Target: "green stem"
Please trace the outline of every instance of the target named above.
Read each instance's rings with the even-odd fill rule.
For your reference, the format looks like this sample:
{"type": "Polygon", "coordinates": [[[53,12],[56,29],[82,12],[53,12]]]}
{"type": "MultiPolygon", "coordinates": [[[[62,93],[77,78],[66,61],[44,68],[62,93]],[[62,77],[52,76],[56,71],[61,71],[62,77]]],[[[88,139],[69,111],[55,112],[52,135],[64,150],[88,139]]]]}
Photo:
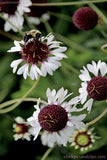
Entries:
{"type": "MultiPolygon", "coordinates": [[[[1,104],[0,105],[0,109],[15,103],[21,100],[21,98],[18,99],[10,100],[1,104]]],[[[22,101],[30,101],[37,102],[39,100],[36,98],[26,98],[22,101]]],[[[40,102],[46,105],[49,104],[45,101],[40,99],[40,102]]]]}
{"type": "Polygon", "coordinates": [[[107,48],[107,44],[105,44],[101,46],[101,50],[107,53],[107,49],[104,48],[107,48]]]}
{"type": "Polygon", "coordinates": [[[43,22],[48,33],[51,33],[49,32],[53,33],[53,29],[52,28],[48,22],[49,21],[44,21],[41,17],[42,22],[43,22]]]}
{"type": "Polygon", "coordinates": [[[67,64],[69,63],[62,62],[63,67],[64,66],[71,71],[78,75],[79,75],[80,72],[71,65],[67,64]]]}
{"type": "Polygon", "coordinates": [[[11,106],[5,109],[1,109],[0,112],[1,113],[6,113],[14,109],[20,104],[23,102],[23,101],[30,93],[37,85],[39,81],[40,77],[41,76],[39,76],[36,82],[25,94],[20,100],[11,106]]]}
{"type": "Polygon", "coordinates": [[[0,34],[12,40],[16,40],[20,41],[21,39],[18,37],[7,32],[5,32],[1,30],[0,29],[0,34]]]}
{"type": "Polygon", "coordinates": [[[47,150],[41,159],[42,160],[46,160],[46,159],[50,153],[56,146],[56,143],[55,145],[47,150]]]}
{"type": "Polygon", "coordinates": [[[0,13],[0,17],[5,21],[6,21],[11,25],[23,36],[24,36],[24,32],[22,31],[18,28],[6,18],[0,13]]]}
{"type": "Polygon", "coordinates": [[[64,43],[71,48],[73,48],[80,52],[81,51],[82,52],[87,51],[85,50],[87,49],[82,46],[67,38],[59,34],[56,34],[56,38],[64,43]]]}
{"type": "Polygon", "coordinates": [[[64,14],[62,13],[57,13],[49,11],[48,10],[48,14],[56,17],[64,20],[70,22],[72,22],[72,17],[64,14]]]}
{"type": "Polygon", "coordinates": [[[88,123],[86,124],[89,126],[95,123],[103,117],[107,112],[107,108],[106,108],[103,113],[102,113],[96,118],[88,123]]]}
{"type": "Polygon", "coordinates": [[[37,29],[33,24],[29,22],[29,21],[28,17],[25,13],[24,16],[28,25],[30,29],[37,29]]]}
{"type": "Polygon", "coordinates": [[[107,0],[93,0],[89,1],[91,0],[85,0],[87,1],[83,1],[69,2],[64,2],[50,3],[33,3],[32,6],[64,6],[77,5],[81,5],[93,3],[100,3],[107,2],[107,0]]]}
{"type": "Polygon", "coordinates": [[[89,8],[90,6],[95,12],[96,10],[96,12],[101,18],[104,22],[106,25],[107,23],[107,18],[102,12],[102,11],[93,4],[89,4],[89,8]]]}

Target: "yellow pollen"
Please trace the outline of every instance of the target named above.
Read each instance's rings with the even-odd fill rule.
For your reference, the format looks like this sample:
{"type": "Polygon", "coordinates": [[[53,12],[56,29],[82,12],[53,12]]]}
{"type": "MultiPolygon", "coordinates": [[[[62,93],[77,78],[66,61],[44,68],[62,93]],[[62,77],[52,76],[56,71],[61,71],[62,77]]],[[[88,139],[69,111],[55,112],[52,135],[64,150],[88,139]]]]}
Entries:
{"type": "Polygon", "coordinates": [[[82,134],[77,137],[77,141],[79,145],[83,145],[83,146],[88,144],[89,140],[88,136],[84,134],[82,134]]]}
{"type": "Polygon", "coordinates": [[[92,90],[88,93],[92,93],[94,90],[97,94],[101,94],[100,93],[97,89],[103,87],[101,86],[96,87],[92,82],[92,87],[91,88],[92,90]]]}
{"type": "Polygon", "coordinates": [[[17,133],[22,131],[22,128],[19,126],[18,125],[15,129],[15,133],[16,131],[17,133]]]}

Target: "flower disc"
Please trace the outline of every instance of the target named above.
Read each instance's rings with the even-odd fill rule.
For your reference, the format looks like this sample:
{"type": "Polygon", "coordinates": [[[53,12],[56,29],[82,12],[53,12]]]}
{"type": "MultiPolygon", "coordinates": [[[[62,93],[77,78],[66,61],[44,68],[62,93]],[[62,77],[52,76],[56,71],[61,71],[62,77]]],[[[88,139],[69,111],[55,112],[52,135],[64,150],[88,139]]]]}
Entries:
{"type": "Polygon", "coordinates": [[[22,54],[22,58],[25,60],[29,63],[36,63],[37,64],[39,62],[43,62],[44,59],[47,59],[47,54],[49,54],[48,47],[47,45],[39,41],[34,42],[36,41],[32,41],[30,42],[26,45],[23,46],[21,54],[22,54]]]}
{"type": "Polygon", "coordinates": [[[107,78],[106,77],[99,76],[92,78],[89,82],[87,88],[88,93],[91,98],[93,98],[93,99],[98,101],[105,100],[107,99],[107,78]]]}
{"type": "Polygon", "coordinates": [[[46,130],[50,132],[56,132],[62,130],[66,125],[68,118],[66,110],[62,107],[58,105],[49,105],[47,106],[42,109],[41,110],[38,116],[39,122],[41,126],[44,130],[46,130]]]}

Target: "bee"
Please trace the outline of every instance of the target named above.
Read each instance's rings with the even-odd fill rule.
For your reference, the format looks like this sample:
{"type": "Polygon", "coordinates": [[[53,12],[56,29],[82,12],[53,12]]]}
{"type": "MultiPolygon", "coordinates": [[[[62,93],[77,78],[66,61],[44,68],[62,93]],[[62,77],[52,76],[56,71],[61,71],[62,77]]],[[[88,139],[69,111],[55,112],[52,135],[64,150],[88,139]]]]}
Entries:
{"type": "Polygon", "coordinates": [[[25,44],[27,44],[32,41],[38,42],[36,41],[41,41],[41,35],[42,35],[40,31],[38,30],[32,30],[25,32],[24,40],[25,44]]]}

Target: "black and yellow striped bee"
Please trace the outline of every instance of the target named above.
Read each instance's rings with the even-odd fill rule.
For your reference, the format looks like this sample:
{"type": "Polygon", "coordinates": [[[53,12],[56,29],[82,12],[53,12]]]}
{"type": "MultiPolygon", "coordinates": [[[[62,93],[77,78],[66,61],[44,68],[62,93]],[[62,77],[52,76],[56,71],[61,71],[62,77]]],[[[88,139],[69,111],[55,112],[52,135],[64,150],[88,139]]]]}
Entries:
{"type": "Polygon", "coordinates": [[[27,44],[32,41],[36,41],[34,42],[38,41],[41,41],[41,35],[42,35],[40,31],[38,30],[32,30],[25,32],[24,40],[25,44],[27,44]]]}

